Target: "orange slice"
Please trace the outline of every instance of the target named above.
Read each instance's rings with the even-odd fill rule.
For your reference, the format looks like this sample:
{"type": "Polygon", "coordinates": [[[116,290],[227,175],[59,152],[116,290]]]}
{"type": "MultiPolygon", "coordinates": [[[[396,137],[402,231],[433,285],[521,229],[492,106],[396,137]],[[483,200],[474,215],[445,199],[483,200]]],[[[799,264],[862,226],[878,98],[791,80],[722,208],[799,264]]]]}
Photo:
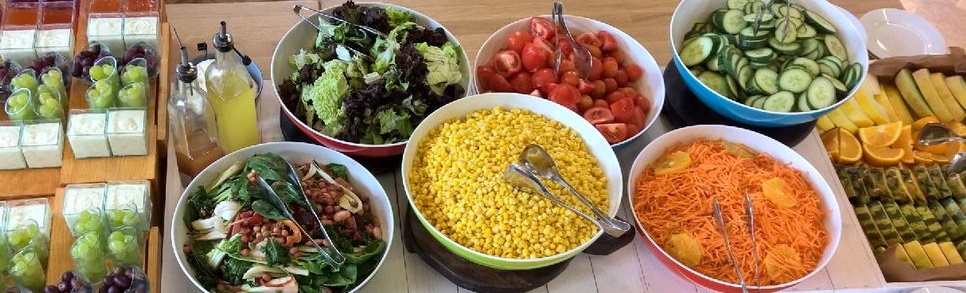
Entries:
{"type": "Polygon", "coordinates": [[[820,136],[829,158],[833,162],[838,162],[841,160],[840,151],[840,133],[837,128],[825,132],[820,136]]]}
{"type": "Polygon", "coordinates": [[[912,124],[912,131],[915,137],[918,133],[926,124],[933,123],[939,123],[940,121],[934,116],[927,116],[929,117],[924,117],[917,120],[912,124]]]}
{"type": "Polygon", "coordinates": [[[966,136],[966,125],[963,124],[958,122],[954,122],[950,123],[947,123],[947,125],[952,131],[954,133],[959,136],[966,136]]]}
{"type": "Polygon", "coordinates": [[[679,171],[684,169],[691,165],[692,161],[691,157],[687,152],[683,151],[676,151],[666,155],[654,166],[654,173],[657,175],[662,175],[671,173],[679,171]]]}
{"type": "Polygon", "coordinates": [[[913,164],[915,161],[913,155],[913,145],[911,133],[911,124],[903,126],[898,139],[892,145],[893,148],[903,149],[904,153],[903,157],[901,161],[906,164],[913,164]]]}
{"type": "Polygon", "coordinates": [[[868,164],[880,167],[887,167],[896,166],[902,159],[905,151],[902,149],[887,147],[874,147],[867,145],[863,145],[863,157],[868,164]]]}
{"type": "Polygon", "coordinates": [[[902,131],[902,122],[894,122],[871,127],[860,128],[858,132],[860,140],[866,145],[873,147],[886,147],[891,145],[897,141],[902,131]]]}
{"type": "Polygon", "coordinates": [[[856,137],[843,128],[837,128],[837,130],[831,130],[838,132],[839,148],[839,163],[844,164],[853,164],[862,159],[863,153],[862,145],[856,137]]]}
{"type": "Polygon", "coordinates": [[[928,152],[921,151],[915,150],[917,151],[913,151],[914,162],[917,164],[929,164],[933,162],[933,156],[932,154],[928,152]]]}

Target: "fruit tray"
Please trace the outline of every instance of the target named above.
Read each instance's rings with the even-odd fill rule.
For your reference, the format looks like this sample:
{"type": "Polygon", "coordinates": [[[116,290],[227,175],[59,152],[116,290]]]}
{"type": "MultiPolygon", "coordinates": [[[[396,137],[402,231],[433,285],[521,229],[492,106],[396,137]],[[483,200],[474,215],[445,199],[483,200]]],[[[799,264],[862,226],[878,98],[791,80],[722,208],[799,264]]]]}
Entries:
{"type": "MultiPolygon", "coordinates": [[[[52,196],[58,187],[74,183],[84,183],[126,180],[147,180],[151,182],[152,194],[161,194],[157,183],[161,174],[158,162],[159,158],[164,156],[165,150],[164,138],[166,134],[166,127],[157,127],[167,125],[165,107],[158,105],[165,105],[169,90],[169,79],[171,75],[167,55],[163,51],[169,47],[170,37],[169,28],[162,4],[160,42],[157,49],[161,60],[159,64],[159,77],[150,81],[147,98],[149,102],[147,112],[148,155],[144,156],[110,157],[104,158],[76,159],[65,137],[62,168],[29,169],[0,171],[0,199],[9,199],[52,196]]],[[[80,7],[75,32],[75,54],[80,52],[87,44],[86,30],[88,17],[88,0],[82,0],[77,3],[80,7]]],[[[88,108],[84,95],[87,88],[85,83],[75,78],[69,91],[68,109],[83,109],[88,108]]],[[[1,121],[7,117],[0,117],[1,121]]]]}

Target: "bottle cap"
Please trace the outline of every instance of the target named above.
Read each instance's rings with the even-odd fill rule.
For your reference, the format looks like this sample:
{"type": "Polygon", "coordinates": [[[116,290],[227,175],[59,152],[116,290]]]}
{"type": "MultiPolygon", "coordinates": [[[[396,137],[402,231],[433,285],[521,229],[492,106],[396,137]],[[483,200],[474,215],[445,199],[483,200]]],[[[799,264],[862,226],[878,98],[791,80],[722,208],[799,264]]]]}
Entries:
{"type": "Polygon", "coordinates": [[[222,21],[220,23],[221,27],[219,32],[215,34],[213,40],[213,44],[216,49],[221,52],[227,52],[232,50],[233,46],[233,42],[231,34],[227,32],[226,22],[222,21]]]}
{"type": "Polygon", "coordinates": [[[176,75],[178,79],[182,82],[187,83],[191,83],[195,81],[197,77],[197,71],[195,67],[192,63],[188,61],[188,56],[187,49],[183,46],[180,48],[181,52],[181,62],[176,69],[176,75]]]}

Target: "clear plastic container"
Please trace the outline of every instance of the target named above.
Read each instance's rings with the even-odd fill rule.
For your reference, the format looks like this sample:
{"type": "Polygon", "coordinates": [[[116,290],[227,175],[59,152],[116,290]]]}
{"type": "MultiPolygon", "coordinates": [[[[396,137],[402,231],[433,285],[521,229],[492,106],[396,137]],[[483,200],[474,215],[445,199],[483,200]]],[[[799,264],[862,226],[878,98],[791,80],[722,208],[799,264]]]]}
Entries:
{"type": "Polygon", "coordinates": [[[90,8],[88,10],[90,14],[121,13],[122,11],[122,5],[121,0],[92,0],[88,3],[90,8]]]}
{"type": "Polygon", "coordinates": [[[16,253],[12,258],[9,272],[16,282],[16,284],[33,292],[40,292],[43,290],[45,279],[44,260],[36,251],[24,250],[16,253]]]}
{"type": "Polygon", "coordinates": [[[38,2],[11,2],[6,5],[2,21],[3,31],[0,31],[0,54],[5,59],[13,60],[22,64],[29,64],[37,55],[34,45],[40,14],[40,7],[38,2]]]}
{"type": "Polygon", "coordinates": [[[60,2],[47,2],[41,3],[39,29],[36,36],[35,47],[38,55],[50,52],[55,53],[65,58],[69,63],[73,61],[74,28],[76,21],[76,2],[70,1],[64,1],[60,2]]]}
{"type": "Polygon", "coordinates": [[[139,43],[144,43],[156,48],[159,43],[160,25],[157,13],[137,16],[128,15],[125,17],[124,30],[124,36],[125,44],[129,47],[139,43]]]}
{"type": "Polygon", "coordinates": [[[127,226],[143,231],[147,231],[150,226],[151,212],[152,208],[149,191],[149,186],[147,181],[134,181],[112,182],[108,183],[104,205],[109,220],[109,224],[112,231],[120,227],[127,226]]]}
{"type": "Polygon", "coordinates": [[[5,101],[4,109],[9,119],[15,121],[26,121],[36,119],[36,113],[34,110],[37,104],[33,97],[31,90],[26,88],[22,88],[13,91],[13,94],[5,101]]]}
{"type": "Polygon", "coordinates": [[[39,119],[64,119],[64,107],[62,102],[63,98],[57,88],[56,88],[41,84],[38,86],[38,90],[34,97],[37,103],[34,110],[36,115],[39,119]]]}
{"type": "Polygon", "coordinates": [[[39,168],[60,167],[62,164],[64,134],[62,130],[61,121],[35,121],[25,124],[22,134],[22,151],[29,168],[39,168]]]}
{"type": "Polygon", "coordinates": [[[119,108],[115,109],[111,109],[108,113],[107,135],[111,149],[111,153],[115,156],[137,156],[148,154],[147,124],[147,118],[146,109],[142,108],[119,108]]]}
{"type": "Polygon", "coordinates": [[[107,258],[104,251],[105,247],[103,235],[96,233],[87,233],[77,238],[69,251],[79,274],[81,278],[89,282],[97,282],[104,278],[108,273],[107,258]]]}
{"type": "Polygon", "coordinates": [[[26,168],[26,162],[23,156],[20,144],[22,125],[20,124],[9,121],[0,121],[0,170],[22,169],[26,168]]]}
{"type": "Polygon", "coordinates": [[[62,215],[72,235],[76,237],[86,232],[95,231],[106,232],[103,212],[104,198],[106,190],[106,185],[102,183],[97,183],[93,184],[72,184],[65,187],[62,215]]]}
{"type": "Polygon", "coordinates": [[[96,41],[107,46],[111,52],[125,52],[125,46],[123,34],[124,30],[124,19],[122,14],[118,13],[100,13],[96,14],[92,12],[89,16],[87,30],[88,41],[96,41]]]}
{"type": "Polygon", "coordinates": [[[49,245],[49,241],[51,216],[49,205],[46,198],[29,199],[8,201],[4,229],[10,248],[15,252],[27,250],[34,250],[43,259],[45,264],[49,245]]]}
{"type": "Polygon", "coordinates": [[[111,153],[106,131],[107,127],[107,113],[103,110],[83,110],[75,109],[70,111],[67,133],[68,139],[75,158],[106,157],[111,156],[111,153]]]}
{"type": "Polygon", "coordinates": [[[123,227],[112,231],[107,240],[107,250],[115,266],[138,266],[142,265],[144,258],[141,250],[143,243],[141,238],[142,231],[131,227],[123,227]]]}

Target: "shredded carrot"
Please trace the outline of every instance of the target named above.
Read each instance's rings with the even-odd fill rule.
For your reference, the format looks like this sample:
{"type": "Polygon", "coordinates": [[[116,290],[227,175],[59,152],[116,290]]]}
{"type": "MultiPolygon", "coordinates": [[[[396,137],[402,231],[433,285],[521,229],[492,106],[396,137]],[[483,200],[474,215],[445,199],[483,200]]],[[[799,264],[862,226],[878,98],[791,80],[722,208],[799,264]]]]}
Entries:
{"type": "Polygon", "coordinates": [[[691,165],[682,170],[662,175],[654,175],[653,166],[648,167],[637,181],[634,202],[636,215],[650,235],[663,248],[671,235],[678,233],[689,233],[702,245],[704,257],[693,269],[707,276],[734,284],[738,283],[737,275],[729,259],[724,241],[715,224],[712,209],[713,198],[718,197],[731,245],[743,276],[748,284],[756,285],[754,275],[755,263],[745,207],[745,192],[751,196],[755,212],[755,224],[760,285],[776,285],[803,277],[815,269],[830,241],[830,236],[823,223],[825,216],[821,199],[801,172],[763,153],[756,154],[751,158],[744,158],[726,150],[721,141],[699,140],[688,144],[678,145],[667,150],[664,155],[681,150],[686,151],[692,159],[691,165]],[[763,197],[761,183],[775,177],[783,178],[787,185],[785,192],[798,200],[794,208],[783,208],[763,197]],[[786,255],[787,251],[775,248],[783,244],[791,247],[798,257],[786,255]],[[776,251],[769,261],[773,277],[765,267],[765,258],[776,251]]]}

